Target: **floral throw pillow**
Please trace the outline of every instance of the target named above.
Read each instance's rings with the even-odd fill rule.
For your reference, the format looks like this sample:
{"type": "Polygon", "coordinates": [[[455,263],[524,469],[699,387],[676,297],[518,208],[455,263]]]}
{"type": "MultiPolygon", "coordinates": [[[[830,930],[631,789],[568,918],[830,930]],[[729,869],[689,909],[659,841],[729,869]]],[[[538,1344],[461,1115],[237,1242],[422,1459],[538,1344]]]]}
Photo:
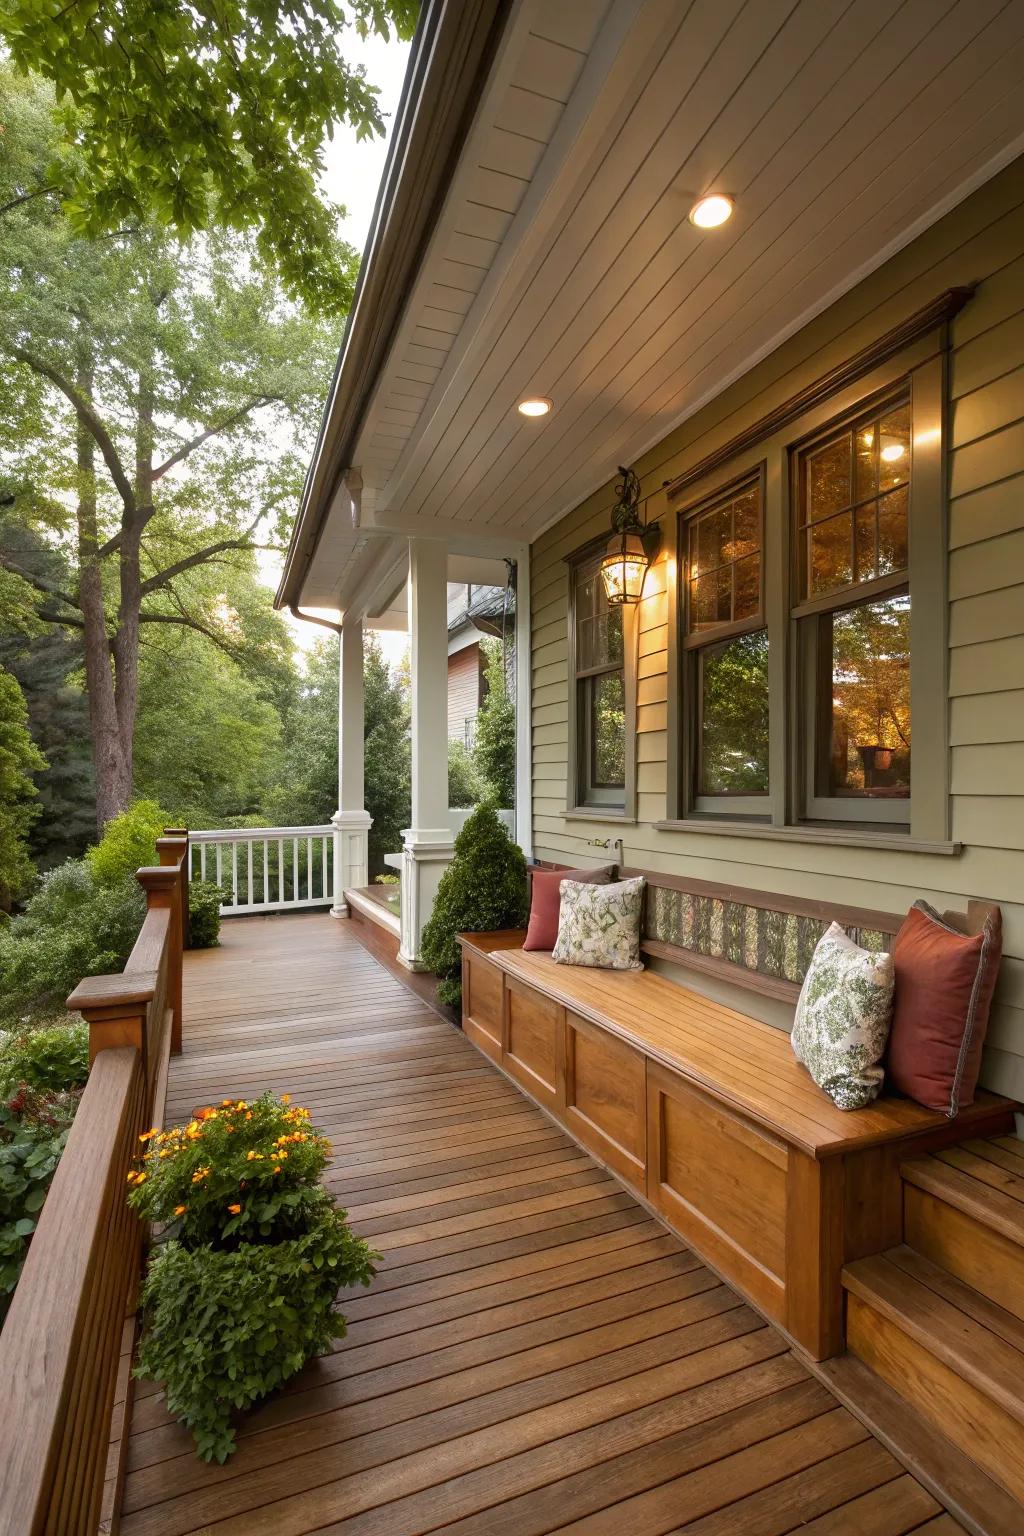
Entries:
{"type": "Polygon", "coordinates": [[[568,879],[561,882],[558,933],[552,956],[557,963],[620,970],[641,970],[640,949],[640,931],[645,880],[640,877],[602,885],[578,883],[568,879]]]}
{"type": "Polygon", "coordinates": [[[853,1110],[866,1106],[879,1093],[884,1075],[880,1063],[886,1048],[892,1016],[894,977],[892,955],[866,951],[856,944],[836,922],[832,924],[816,947],[799,996],[791,1039],[795,1056],[840,1109],[853,1110]]]}

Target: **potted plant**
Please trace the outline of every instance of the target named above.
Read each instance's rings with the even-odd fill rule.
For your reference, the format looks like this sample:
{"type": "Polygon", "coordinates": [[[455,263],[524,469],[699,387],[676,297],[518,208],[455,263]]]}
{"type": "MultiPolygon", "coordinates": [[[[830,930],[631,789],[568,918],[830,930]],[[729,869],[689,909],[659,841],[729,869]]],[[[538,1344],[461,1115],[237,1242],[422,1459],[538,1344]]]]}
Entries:
{"type": "Polygon", "coordinates": [[[328,1140],[310,1124],[309,1111],[268,1093],[253,1101],[224,1099],[220,1105],[197,1110],[187,1125],[143,1133],[144,1151],[128,1175],[130,1204],[143,1218],[166,1225],[169,1234],[152,1255],[142,1293],[144,1328],[136,1373],[161,1383],[169,1410],[191,1429],[201,1458],[223,1462],[235,1447],[233,1416],[258,1402],[345,1333],[345,1320],[333,1307],[339,1288],[370,1283],[378,1254],[349,1230],[345,1214],[318,1182],[331,1150],[328,1140]]]}

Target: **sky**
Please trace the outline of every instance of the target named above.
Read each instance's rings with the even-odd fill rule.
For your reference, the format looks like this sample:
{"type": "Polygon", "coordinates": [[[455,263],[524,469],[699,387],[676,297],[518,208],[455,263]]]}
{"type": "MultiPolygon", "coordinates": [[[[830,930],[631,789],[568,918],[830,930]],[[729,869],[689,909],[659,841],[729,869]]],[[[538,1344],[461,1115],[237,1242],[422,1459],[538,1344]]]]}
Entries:
{"type": "MultiPolygon", "coordinates": [[[[352,30],[345,39],[345,58],[350,62],[364,64],[368,80],[378,87],[380,106],[386,125],[386,137],[357,143],[354,130],[342,125],[336,128],[333,141],[325,144],[325,172],[320,183],[327,199],[344,205],[348,213],[340,227],[340,235],[362,253],[369,230],[378,186],[384,170],[389,141],[409,55],[409,45],[393,39],[388,43],[376,35],[362,42],[352,30]]],[[[319,626],[303,623],[285,612],[282,616],[292,631],[299,650],[306,651],[326,632],[319,626]]],[[[283,565],[283,557],[266,551],[259,560],[261,575],[269,586],[276,589],[283,565]]],[[[382,636],[387,652],[404,647],[405,636],[382,636]]]]}

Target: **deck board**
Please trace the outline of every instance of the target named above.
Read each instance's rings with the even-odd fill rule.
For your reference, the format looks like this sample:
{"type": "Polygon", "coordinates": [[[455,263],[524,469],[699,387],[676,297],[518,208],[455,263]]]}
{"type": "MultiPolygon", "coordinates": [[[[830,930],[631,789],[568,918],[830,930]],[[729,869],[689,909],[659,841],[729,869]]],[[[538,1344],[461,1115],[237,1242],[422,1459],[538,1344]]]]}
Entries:
{"type": "Polygon", "coordinates": [[[222,948],[186,956],[185,1051],[171,1066],[168,1117],[221,1097],[290,1090],[329,1132],[335,1149],[326,1180],[385,1259],[372,1289],[342,1296],[349,1334],[245,1421],[235,1456],[223,1468],[200,1463],[151,1382],[139,1383],[132,1417],[121,1526],[124,1536],[181,1536],[187,1532],[412,1536],[438,1529],[482,1536],[540,1536],[558,1530],[589,1536],[685,1531],[692,1536],[770,1536],[801,1528],[823,1535],[895,1536],[943,1517],[946,1536],[963,1535],[932,1497],[792,1355],[785,1340],[445,1022],[368,954],[346,923],[307,915],[236,919],[224,925],[222,948]]]}

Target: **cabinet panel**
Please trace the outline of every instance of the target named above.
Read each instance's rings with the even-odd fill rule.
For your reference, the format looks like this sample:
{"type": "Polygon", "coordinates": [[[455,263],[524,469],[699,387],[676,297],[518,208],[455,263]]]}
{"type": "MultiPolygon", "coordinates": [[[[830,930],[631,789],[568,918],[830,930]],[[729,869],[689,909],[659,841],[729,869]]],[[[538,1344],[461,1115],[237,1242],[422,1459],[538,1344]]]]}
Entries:
{"type": "Polygon", "coordinates": [[[647,1127],[646,1118],[645,1061],[644,1054],[567,1010],[565,1034],[565,1116],[567,1128],[614,1171],[642,1189],[645,1183],[647,1127]]]}
{"type": "Polygon", "coordinates": [[[504,974],[484,957],[463,951],[463,1026],[467,1037],[495,1061],[500,1060],[502,1043],[503,993],[504,974]]]}
{"type": "Polygon", "coordinates": [[[539,1101],[551,1107],[558,1107],[562,1104],[561,1085],[562,1025],[564,1009],[532,989],[507,979],[505,999],[506,1014],[503,1065],[539,1101]]]}
{"type": "Polygon", "coordinates": [[[726,1277],[735,1279],[772,1316],[785,1321],[785,1289],[788,1150],[786,1145],[660,1066],[648,1062],[648,1196],[678,1230],[692,1241],[726,1277]]]}

